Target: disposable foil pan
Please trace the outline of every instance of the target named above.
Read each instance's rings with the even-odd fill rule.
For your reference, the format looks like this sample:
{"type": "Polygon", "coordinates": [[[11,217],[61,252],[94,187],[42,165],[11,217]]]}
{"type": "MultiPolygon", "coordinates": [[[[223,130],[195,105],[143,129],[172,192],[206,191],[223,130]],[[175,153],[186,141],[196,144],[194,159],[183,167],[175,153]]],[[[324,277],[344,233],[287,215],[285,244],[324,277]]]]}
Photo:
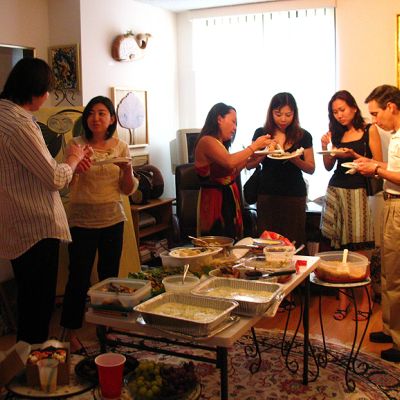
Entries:
{"type": "Polygon", "coordinates": [[[140,313],[147,324],[184,334],[194,336],[207,336],[220,324],[227,320],[234,309],[238,307],[238,303],[232,300],[218,299],[208,297],[196,296],[190,294],[180,293],[166,292],[142,303],[136,306],[134,310],[140,313]],[[193,319],[162,315],[154,312],[155,308],[167,303],[177,303],[186,306],[196,306],[209,308],[218,311],[217,315],[213,317],[211,321],[205,322],[193,319]]]}
{"type": "MultiPolygon", "coordinates": [[[[283,294],[280,284],[276,283],[229,278],[213,277],[197,285],[191,292],[193,295],[206,296],[212,296],[213,289],[219,288],[223,288],[234,295],[234,292],[238,290],[249,293],[245,293],[246,298],[244,300],[244,295],[234,299],[240,304],[233,312],[240,315],[251,316],[260,315],[264,314],[275,301],[279,302],[283,299],[283,294]],[[261,296],[265,297],[267,295],[268,299],[262,300],[256,298],[253,292],[259,292],[261,296]]],[[[220,298],[218,297],[209,297],[212,298],[220,298]]]]}

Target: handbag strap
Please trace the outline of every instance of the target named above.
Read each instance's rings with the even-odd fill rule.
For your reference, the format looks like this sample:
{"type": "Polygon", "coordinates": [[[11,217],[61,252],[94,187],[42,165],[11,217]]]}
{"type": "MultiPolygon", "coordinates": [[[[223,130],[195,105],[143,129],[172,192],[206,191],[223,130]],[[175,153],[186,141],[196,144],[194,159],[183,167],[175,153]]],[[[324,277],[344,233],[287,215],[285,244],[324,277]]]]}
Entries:
{"type": "Polygon", "coordinates": [[[369,130],[372,124],[370,123],[366,125],[364,129],[364,133],[363,137],[364,141],[364,157],[368,157],[367,152],[367,146],[369,146],[369,130]]]}

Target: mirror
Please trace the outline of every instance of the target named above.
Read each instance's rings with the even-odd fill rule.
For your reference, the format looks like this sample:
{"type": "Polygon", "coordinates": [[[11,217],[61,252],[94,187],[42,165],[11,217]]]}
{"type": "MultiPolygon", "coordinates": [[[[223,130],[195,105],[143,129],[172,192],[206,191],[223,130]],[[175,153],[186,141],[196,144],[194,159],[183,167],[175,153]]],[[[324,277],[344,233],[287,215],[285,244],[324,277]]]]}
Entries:
{"type": "Polygon", "coordinates": [[[10,72],[14,65],[22,58],[35,56],[35,49],[30,47],[26,47],[14,45],[0,44],[0,91],[1,91],[10,72]]]}

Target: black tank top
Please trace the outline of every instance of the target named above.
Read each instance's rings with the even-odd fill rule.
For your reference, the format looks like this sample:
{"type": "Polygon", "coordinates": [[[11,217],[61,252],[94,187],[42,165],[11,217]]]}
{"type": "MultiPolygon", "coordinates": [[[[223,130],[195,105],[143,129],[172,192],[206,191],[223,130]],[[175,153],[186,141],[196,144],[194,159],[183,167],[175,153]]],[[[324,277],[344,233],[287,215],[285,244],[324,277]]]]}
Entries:
{"type": "MultiPolygon", "coordinates": [[[[349,168],[342,167],[342,163],[351,162],[355,160],[352,158],[346,158],[342,159],[337,159],[337,167],[334,173],[329,182],[329,185],[335,187],[351,189],[366,188],[366,182],[365,177],[358,173],[352,174],[346,174],[349,168]]],[[[348,148],[353,149],[357,153],[366,157],[371,158],[372,154],[371,150],[369,146],[369,129],[371,125],[370,124],[365,127],[363,136],[358,140],[350,142],[340,143],[336,148],[348,148]]]]}

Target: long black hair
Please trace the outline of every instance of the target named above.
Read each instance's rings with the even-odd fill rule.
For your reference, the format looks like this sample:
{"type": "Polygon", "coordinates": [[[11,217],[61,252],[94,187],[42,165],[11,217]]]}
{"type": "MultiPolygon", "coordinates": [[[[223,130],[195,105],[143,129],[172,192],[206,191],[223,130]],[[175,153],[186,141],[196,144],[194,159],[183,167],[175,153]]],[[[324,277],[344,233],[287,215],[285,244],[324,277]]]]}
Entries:
{"type": "Polygon", "coordinates": [[[28,57],[20,60],[15,64],[8,77],[1,93],[0,98],[7,99],[19,105],[23,105],[31,103],[34,96],[37,97],[43,96],[47,92],[53,89],[54,81],[54,76],[48,64],[43,59],[28,57]]]}
{"type": "Polygon", "coordinates": [[[363,129],[365,125],[364,119],[354,97],[353,97],[351,93],[346,90],[342,90],[335,93],[332,97],[328,104],[329,124],[329,129],[331,133],[331,141],[334,146],[338,146],[340,143],[344,133],[349,129],[343,125],[338,122],[333,113],[333,102],[337,100],[342,100],[349,106],[356,109],[356,112],[352,120],[352,124],[355,129],[363,129]]]}
{"type": "Polygon", "coordinates": [[[273,115],[273,110],[280,110],[284,107],[287,106],[292,110],[293,114],[293,120],[291,124],[286,128],[286,142],[289,143],[294,144],[300,141],[303,136],[303,131],[300,126],[299,120],[299,116],[297,104],[292,94],[287,92],[282,92],[273,96],[270,102],[264,127],[265,134],[270,134],[273,139],[274,133],[278,128],[274,120],[273,115]]]}
{"type": "Polygon", "coordinates": [[[106,140],[110,138],[114,135],[116,129],[117,123],[115,108],[112,102],[109,98],[102,96],[98,96],[93,98],[92,98],[86,106],[83,112],[82,117],[82,125],[84,130],[84,134],[85,138],[89,140],[93,138],[93,134],[88,126],[87,121],[93,106],[100,103],[104,105],[109,111],[111,116],[115,119],[113,124],[109,125],[107,132],[104,139],[106,140]]]}
{"type": "MultiPolygon", "coordinates": [[[[212,136],[218,139],[220,132],[218,121],[219,116],[223,117],[232,111],[237,111],[234,107],[221,102],[214,105],[209,111],[207,116],[203,127],[198,138],[197,143],[201,137],[206,136],[212,136]]],[[[235,138],[235,134],[231,139],[224,142],[223,143],[226,148],[229,148],[235,138]]]]}

